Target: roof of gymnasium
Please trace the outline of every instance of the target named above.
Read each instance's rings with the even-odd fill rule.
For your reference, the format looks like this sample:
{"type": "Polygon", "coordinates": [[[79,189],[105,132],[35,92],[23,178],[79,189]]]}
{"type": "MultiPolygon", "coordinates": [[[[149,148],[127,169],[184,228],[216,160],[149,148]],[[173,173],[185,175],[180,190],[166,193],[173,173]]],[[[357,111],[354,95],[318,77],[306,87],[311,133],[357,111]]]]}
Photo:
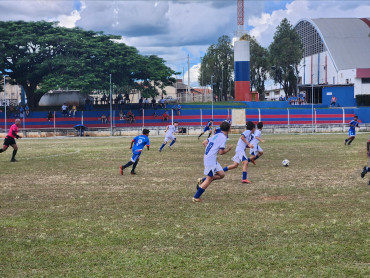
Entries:
{"type": "Polygon", "coordinates": [[[370,68],[370,18],[318,18],[316,19],[301,19],[294,27],[301,38],[304,48],[304,58],[327,50],[332,59],[337,70],[364,68],[370,68]]]}

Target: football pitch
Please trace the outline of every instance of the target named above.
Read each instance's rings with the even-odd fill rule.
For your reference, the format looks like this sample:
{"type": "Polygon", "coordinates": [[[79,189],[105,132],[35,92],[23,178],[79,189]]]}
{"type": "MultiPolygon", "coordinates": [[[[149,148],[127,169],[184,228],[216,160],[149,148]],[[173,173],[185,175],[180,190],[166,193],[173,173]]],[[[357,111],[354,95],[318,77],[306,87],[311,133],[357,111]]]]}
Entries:
{"type": "MultiPolygon", "coordinates": [[[[369,134],[358,134],[351,146],[344,146],[343,141],[348,134],[262,135],[266,142],[261,144],[265,154],[248,168],[248,178],[253,184],[241,184],[242,167],[228,172],[223,180],[213,182],[202,196],[203,203],[192,203],[197,178],[202,177],[204,148],[195,136],[180,136],[172,151],[166,146],[160,154],[158,150],[164,137],[151,137],[151,151],[144,149],[136,169],[137,175],[130,175],[131,166],[120,176],[119,166],[128,162],[132,154],[129,148],[132,137],[97,138],[24,139],[18,141],[17,163],[10,163],[11,149],[0,155],[0,277],[369,277],[370,252],[369,247],[369,174],[362,180],[360,174],[363,166],[367,164],[366,145],[369,134]],[[290,159],[290,166],[286,168],[281,165],[282,159],[290,159]]],[[[222,166],[230,165],[234,150],[218,158],[222,166]]],[[[239,136],[231,135],[228,143],[235,147],[239,136]]]]}

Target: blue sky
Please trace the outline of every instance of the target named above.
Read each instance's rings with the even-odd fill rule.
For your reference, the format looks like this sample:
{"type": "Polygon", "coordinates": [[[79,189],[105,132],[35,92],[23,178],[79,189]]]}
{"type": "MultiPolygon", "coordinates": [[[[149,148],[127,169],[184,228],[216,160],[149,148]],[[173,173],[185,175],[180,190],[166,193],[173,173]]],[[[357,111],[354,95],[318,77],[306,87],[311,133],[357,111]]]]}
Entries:
{"type": "MultiPolygon", "coordinates": [[[[106,0],[102,1],[96,0],[0,0],[0,21],[17,20],[34,21],[38,20],[59,21],[61,26],[70,27],[77,26],[88,30],[103,31],[107,33],[122,36],[122,42],[135,47],[144,55],[158,55],[167,61],[167,65],[180,73],[184,69],[187,77],[187,55],[190,55],[191,73],[191,84],[196,85],[198,63],[210,45],[217,42],[218,38],[223,35],[233,36],[237,26],[237,0],[169,0],[127,1],[123,0],[115,1],[106,0]]],[[[370,17],[370,1],[359,1],[334,0],[326,1],[313,0],[269,1],[257,1],[245,0],[245,25],[248,32],[256,38],[262,46],[267,47],[271,42],[277,26],[285,16],[294,25],[301,18],[337,17],[370,17]]]]}

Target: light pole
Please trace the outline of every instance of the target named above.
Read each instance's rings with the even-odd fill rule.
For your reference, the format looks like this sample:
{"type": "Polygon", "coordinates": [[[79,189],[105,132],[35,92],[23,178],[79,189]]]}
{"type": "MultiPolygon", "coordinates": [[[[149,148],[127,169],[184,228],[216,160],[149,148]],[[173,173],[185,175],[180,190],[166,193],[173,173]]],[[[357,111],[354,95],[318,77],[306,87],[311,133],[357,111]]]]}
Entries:
{"type": "Polygon", "coordinates": [[[111,73],[110,75],[110,114],[111,130],[111,136],[113,136],[113,119],[112,115],[113,117],[112,112],[112,92],[111,77],[111,73]]]}
{"type": "Polygon", "coordinates": [[[314,108],[313,109],[314,105],[313,102],[314,104],[313,94],[314,96],[313,91],[313,73],[311,77],[312,82],[311,87],[311,94],[312,110],[312,133],[314,133],[314,126],[313,115],[314,113],[313,114],[314,108]]]}
{"type": "Polygon", "coordinates": [[[9,76],[7,75],[3,75],[4,83],[4,112],[5,110],[4,116],[5,122],[4,122],[5,124],[4,131],[6,135],[7,125],[7,108],[6,97],[5,82],[5,77],[9,76]]]}
{"type": "Polygon", "coordinates": [[[213,89],[213,80],[214,76],[212,74],[211,79],[211,83],[212,97],[212,120],[213,118],[213,104],[214,100],[213,89]]]}

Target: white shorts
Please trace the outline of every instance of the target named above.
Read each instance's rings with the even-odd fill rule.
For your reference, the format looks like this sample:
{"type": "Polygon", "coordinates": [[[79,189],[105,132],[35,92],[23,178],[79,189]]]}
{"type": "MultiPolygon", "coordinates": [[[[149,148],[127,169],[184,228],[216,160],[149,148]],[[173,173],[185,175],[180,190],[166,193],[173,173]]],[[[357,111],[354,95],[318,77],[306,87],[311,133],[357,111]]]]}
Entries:
{"type": "Polygon", "coordinates": [[[247,160],[247,156],[245,152],[246,151],[238,151],[232,159],[232,161],[233,161],[239,164],[243,161],[247,160]]]}
{"type": "Polygon", "coordinates": [[[208,165],[206,166],[205,164],[204,169],[204,175],[212,177],[219,171],[223,171],[223,170],[222,166],[218,163],[216,165],[208,166],[208,165]]]}
{"type": "Polygon", "coordinates": [[[164,141],[165,142],[171,141],[175,139],[175,136],[173,135],[166,135],[164,141]]]}
{"type": "Polygon", "coordinates": [[[256,155],[261,152],[263,152],[263,149],[258,145],[252,149],[250,149],[250,154],[252,155],[256,155]]]}

